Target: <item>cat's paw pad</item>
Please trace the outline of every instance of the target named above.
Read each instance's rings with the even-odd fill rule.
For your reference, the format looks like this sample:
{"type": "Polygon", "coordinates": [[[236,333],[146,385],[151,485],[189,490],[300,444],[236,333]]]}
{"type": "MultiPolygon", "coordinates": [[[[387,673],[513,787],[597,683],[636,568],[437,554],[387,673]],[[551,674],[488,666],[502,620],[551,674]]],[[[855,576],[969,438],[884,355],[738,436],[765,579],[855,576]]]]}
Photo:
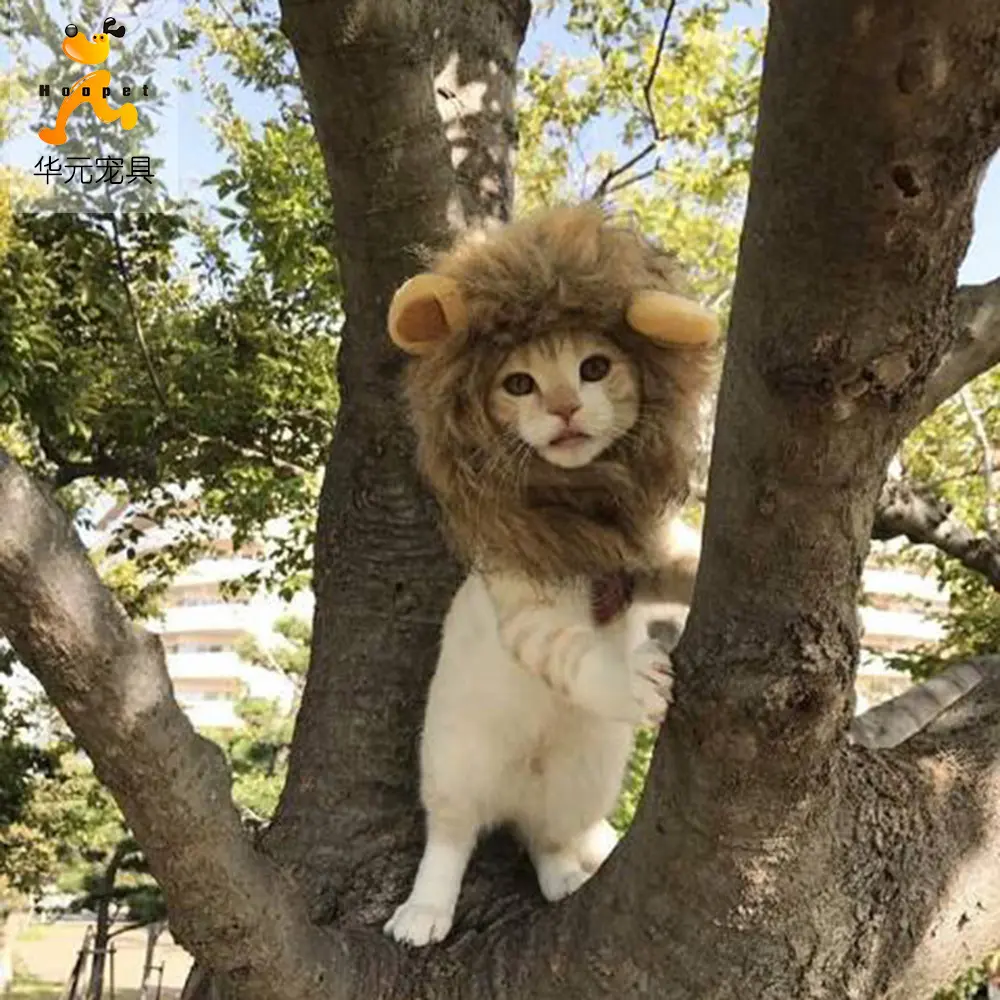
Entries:
{"type": "Polygon", "coordinates": [[[640,724],[659,725],[663,721],[669,704],[672,687],[671,661],[669,656],[656,641],[649,639],[634,649],[629,657],[633,693],[638,709],[636,721],[640,724]]]}
{"type": "Polygon", "coordinates": [[[453,910],[444,906],[407,901],[398,907],[383,929],[385,933],[401,943],[419,947],[442,941],[450,931],[453,919],[453,910]]]}
{"type": "Polygon", "coordinates": [[[540,890],[547,901],[555,902],[572,894],[590,878],[590,874],[574,859],[560,857],[550,858],[543,858],[539,860],[537,871],[540,890]]]}

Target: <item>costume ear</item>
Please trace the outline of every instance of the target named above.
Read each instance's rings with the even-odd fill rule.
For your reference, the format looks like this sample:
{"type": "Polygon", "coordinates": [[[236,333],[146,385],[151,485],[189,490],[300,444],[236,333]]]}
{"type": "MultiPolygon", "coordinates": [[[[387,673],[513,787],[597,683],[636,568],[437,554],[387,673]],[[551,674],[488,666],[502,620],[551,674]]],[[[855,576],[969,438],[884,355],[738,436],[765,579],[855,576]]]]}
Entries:
{"type": "Polygon", "coordinates": [[[627,323],[637,332],[662,343],[680,346],[700,346],[713,342],[719,335],[718,321],[714,314],[697,303],[685,298],[659,290],[645,290],[634,294],[626,312],[627,323]]]}
{"type": "Polygon", "coordinates": [[[406,352],[413,355],[424,354],[453,335],[465,329],[468,321],[468,313],[457,283],[451,278],[427,272],[411,278],[395,292],[388,312],[388,326],[391,339],[406,352]]]}

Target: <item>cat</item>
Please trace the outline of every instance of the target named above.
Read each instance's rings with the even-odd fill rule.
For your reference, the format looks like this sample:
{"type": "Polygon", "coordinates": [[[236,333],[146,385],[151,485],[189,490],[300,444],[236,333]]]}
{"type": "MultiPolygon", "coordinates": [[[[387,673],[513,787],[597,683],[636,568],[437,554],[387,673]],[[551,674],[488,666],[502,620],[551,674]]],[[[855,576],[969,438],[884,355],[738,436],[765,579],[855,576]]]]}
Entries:
{"type": "Polygon", "coordinates": [[[392,937],[417,947],[445,939],[450,930],[466,867],[481,832],[498,824],[510,824],[527,845],[543,896],[553,902],[574,892],[600,867],[617,841],[607,817],[617,798],[637,725],[663,721],[671,686],[668,651],[648,638],[648,619],[669,610],[681,622],[698,564],[698,537],[675,518],[687,494],[704,397],[716,371],[716,320],[687,297],[677,260],[629,228],[611,224],[595,205],[561,206],[466,238],[397,290],[389,307],[388,333],[412,358],[404,377],[409,416],[416,433],[418,468],[439,502],[446,539],[470,571],[446,615],[437,667],[430,686],[420,747],[421,795],[428,835],[412,891],[384,926],[392,937]]]}
{"type": "MultiPolygon", "coordinates": [[[[427,817],[427,843],[411,894],[386,924],[388,934],[417,947],[441,940],[449,933],[464,871],[481,832],[510,822],[525,841],[543,897],[554,902],[577,890],[600,866],[618,841],[606,818],[618,797],[636,726],[662,722],[670,690],[669,658],[657,644],[640,637],[657,606],[639,604],[602,627],[593,623],[590,589],[583,580],[546,586],[514,572],[471,573],[455,597],[444,624],[440,657],[430,688],[421,745],[421,794],[427,817]]],[[[530,452],[563,469],[583,468],[634,427],[639,413],[639,385],[632,361],[607,338],[589,334],[559,336],[516,348],[498,372],[488,401],[492,415],[519,452],[530,452]]],[[[697,536],[689,532],[684,551],[690,554],[697,536]]]]}

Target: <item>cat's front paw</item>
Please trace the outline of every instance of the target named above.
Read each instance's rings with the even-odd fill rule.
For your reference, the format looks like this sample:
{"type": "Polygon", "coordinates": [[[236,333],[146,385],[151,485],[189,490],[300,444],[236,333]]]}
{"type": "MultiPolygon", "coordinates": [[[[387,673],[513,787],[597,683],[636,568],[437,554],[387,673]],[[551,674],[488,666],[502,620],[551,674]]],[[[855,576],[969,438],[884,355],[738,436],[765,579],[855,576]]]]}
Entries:
{"type": "Polygon", "coordinates": [[[669,705],[672,686],[672,678],[670,657],[655,640],[649,639],[641,644],[632,651],[628,660],[632,689],[637,711],[632,721],[640,725],[658,725],[662,723],[669,705]]]}
{"type": "Polygon", "coordinates": [[[652,640],[642,643],[625,658],[604,656],[590,660],[581,671],[575,694],[577,702],[580,706],[604,718],[634,725],[657,725],[665,717],[671,681],[669,656],[652,640]]]}
{"type": "Polygon", "coordinates": [[[400,942],[416,947],[421,947],[444,940],[451,928],[453,919],[453,909],[434,904],[415,902],[409,900],[397,908],[394,914],[384,926],[383,932],[400,942]]]}

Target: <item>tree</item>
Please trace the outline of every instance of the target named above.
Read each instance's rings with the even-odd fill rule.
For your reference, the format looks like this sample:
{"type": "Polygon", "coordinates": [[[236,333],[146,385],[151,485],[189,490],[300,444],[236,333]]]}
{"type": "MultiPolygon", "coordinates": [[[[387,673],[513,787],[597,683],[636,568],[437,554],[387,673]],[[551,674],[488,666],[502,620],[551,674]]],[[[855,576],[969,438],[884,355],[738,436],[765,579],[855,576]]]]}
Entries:
{"type": "MultiPolygon", "coordinates": [[[[99,196],[79,196],[96,212],[40,215],[46,189],[12,169],[0,173],[4,190],[29,192],[0,217],[0,416],[5,439],[16,433],[27,465],[65,494],[72,484],[93,484],[123,495],[158,524],[168,517],[180,524],[179,541],[141,560],[161,583],[197,554],[209,528],[226,519],[236,545],[263,533],[269,520],[285,518],[292,529],[270,541],[275,564],[264,582],[291,592],[299,586],[310,555],[321,459],[336,413],[335,340],[340,284],[330,246],[329,196],[314,198],[320,155],[298,101],[282,104],[282,121],[257,142],[235,113],[227,94],[201,67],[204,86],[219,109],[212,126],[229,162],[208,184],[225,201],[222,226],[155,191],[156,203],[139,212],[133,196],[105,205],[99,196]],[[177,499],[175,487],[196,483],[201,491],[197,517],[177,499]],[[248,249],[237,263],[234,236],[248,249]]],[[[0,121],[0,139],[20,117],[39,80],[60,79],[67,60],[60,49],[64,24],[40,3],[10,9],[2,29],[16,58],[9,105],[0,121]]],[[[116,57],[116,76],[168,80],[174,58],[189,53],[196,33],[166,20],[157,27],[152,9],[128,20],[128,44],[116,57]]],[[[72,116],[66,153],[100,151],[126,156],[155,132],[167,89],[155,86],[135,129],[108,131],[91,113],[72,116]]],[[[71,16],[100,20],[100,8],[89,2],[71,16]]],[[[74,197],[61,185],[62,209],[74,197]]],[[[135,538],[118,539],[122,550],[135,538]]]]}
{"type": "Polygon", "coordinates": [[[39,867],[36,856],[19,842],[18,833],[30,808],[34,789],[38,781],[52,776],[56,766],[55,753],[38,747],[31,739],[32,713],[27,705],[11,704],[7,692],[0,687],[0,900],[9,892],[24,893],[36,888],[39,882],[39,867]]]}
{"type": "MultiPolygon", "coordinates": [[[[272,583],[292,586],[307,565],[317,490],[315,470],[337,406],[333,375],[335,349],[329,330],[320,328],[312,311],[295,308],[289,318],[291,291],[275,289],[256,254],[246,275],[234,277],[210,250],[218,234],[203,229],[204,261],[194,269],[199,288],[186,276],[175,276],[179,241],[192,234],[182,218],[164,215],[105,217],[64,215],[17,217],[10,246],[0,260],[0,418],[17,430],[33,468],[59,490],[96,480],[127,498],[157,524],[170,518],[182,528],[178,544],[157,550],[144,560],[162,581],[203,547],[208,529],[227,518],[237,546],[263,531],[267,520],[286,517],[294,530],[272,542],[277,549],[272,583]],[[175,486],[199,485],[197,518],[175,486]]],[[[118,538],[119,551],[134,547],[136,537],[118,538]]]]}
{"type": "Polygon", "coordinates": [[[172,928],[230,998],[565,997],[925,997],[999,938],[1000,679],[989,679],[931,728],[890,753],[846,745],[858,644],[855,597],[886,467],[913,425],[997,357],[997,327],[958,323],[955,284],[981,170],[1000,142],[1000,11],[991,0],[931,0],[919,7],[775,0],[769,25],[748,208],[735,288],[705,521],[705,549],[690,619],[676,655],[676,701],[656,747],[646,792],[626,841],[594,882],[560,906],[543,906],[510,851],[487,850],[472,871],[455,937],[444,947],[411,957],[376,931],[406,890],[421,847],[414,747],[442,613],[458,579],[435,529],[433,506],[417,482],[395,382],[401,366],[383,331],[390,292],[418,266],[410,248],[445,244],[455,229],[510,211],[515,59],[531,10],[518,0],[284,3],[282,20],[296,51],[332,190],[346,319],[340,358],[341,407],[318,513],[312,655],[280,806],[257,852],[227,801],[228,776],[219,751],[196,736],[170,696],[159,644],[133,628],[91,570],[62,514],[12,459],[0,465],[0,625],[57,703],[119,801],[170,901],[172,928]]]}
{"type": "MultiPolygon", "coordinates": [[[[148,876],[148,868],[139,845],[133,837],[126,835],[116,843],[110,851],[88,875],[85,884],[86,892],[73,902],[73,908],[92,910],[96,915],[94,935],[90,944],[92,957],[90,974],[85,995],[87,1000],[100,1000],[104,993],[105,974],[112,940],[115,936],[137,928],[160,925],[165,917],[164,900],[159,888],[148,876]],[[112,923],[119,915],[123,909],[127,924],[112,930],[112,923]],[[126,884],[120,884],[123,873],[132,876],[126,884]]],[[[151,934],[149,952],[156,940],[151,934]]],[[[147,954],[147,971],[151,957],[147,954]]]]}

